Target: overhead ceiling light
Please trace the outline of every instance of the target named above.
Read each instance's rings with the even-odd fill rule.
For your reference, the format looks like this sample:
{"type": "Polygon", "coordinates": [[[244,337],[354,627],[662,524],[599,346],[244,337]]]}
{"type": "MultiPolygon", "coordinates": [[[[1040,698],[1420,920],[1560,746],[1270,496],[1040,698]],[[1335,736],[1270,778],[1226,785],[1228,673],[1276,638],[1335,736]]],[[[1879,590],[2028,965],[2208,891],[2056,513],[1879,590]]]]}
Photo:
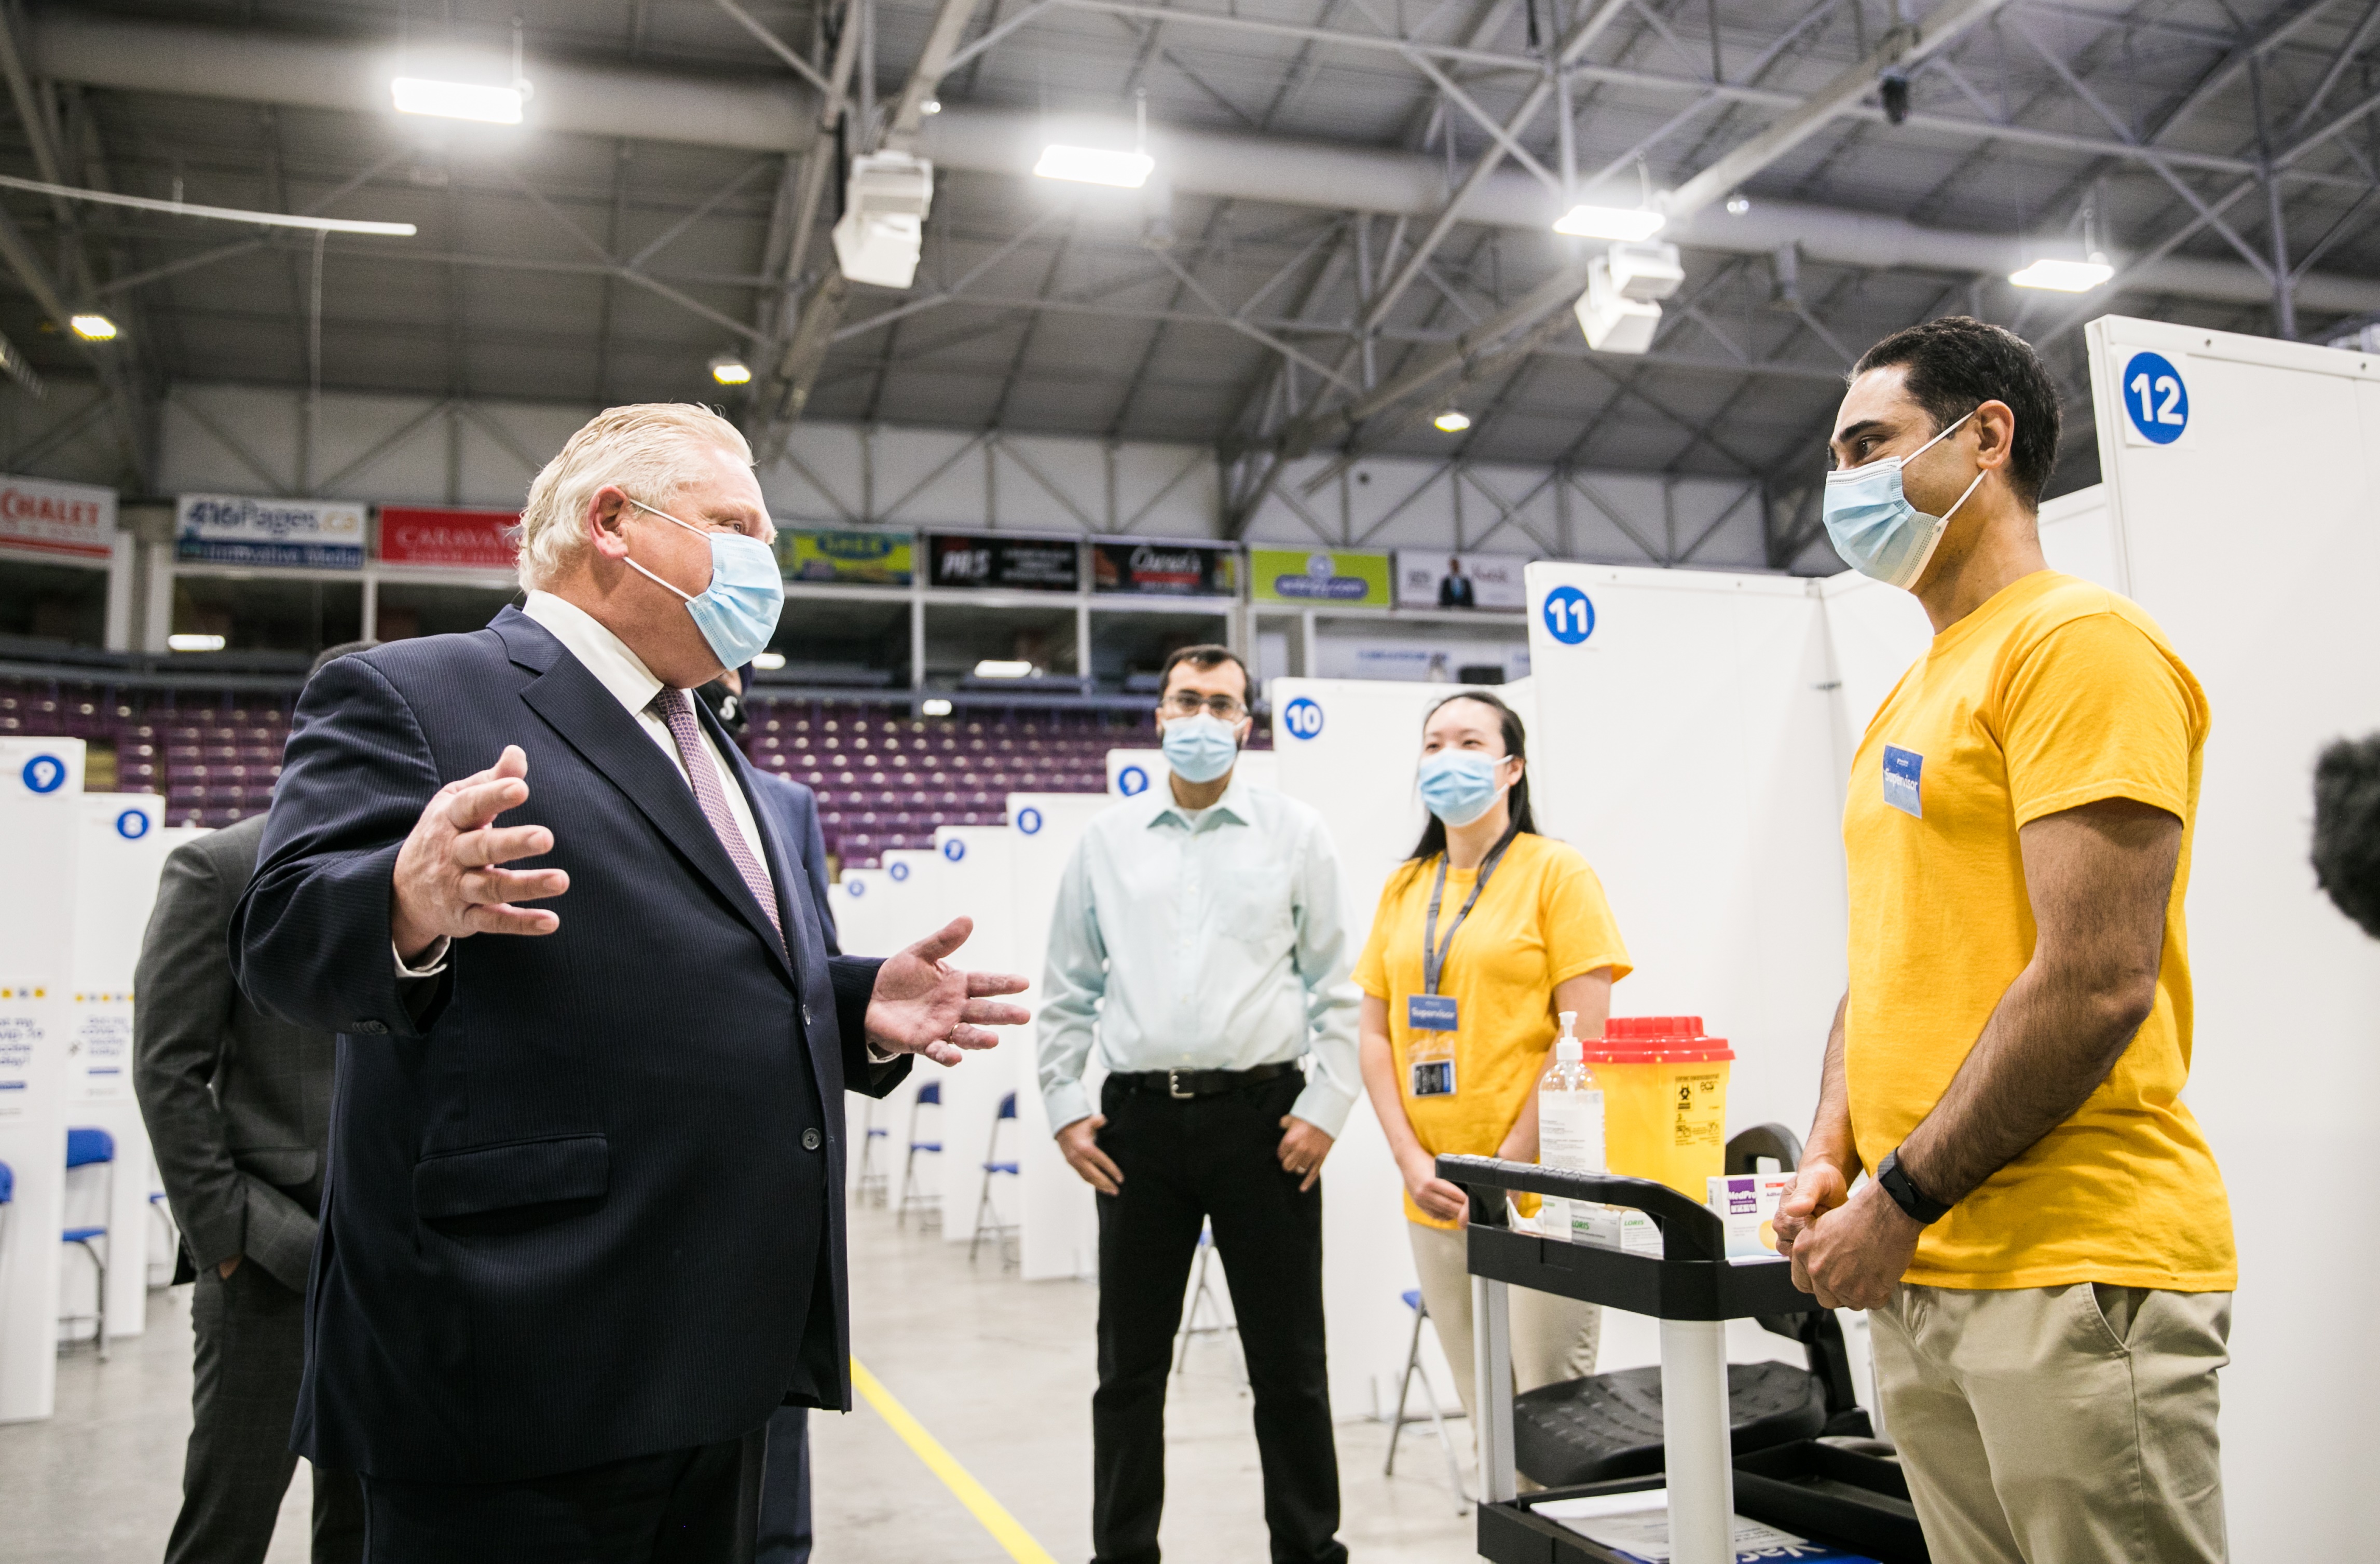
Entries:
{"type": "Polygon", "coordinates": [[[781,653],[764,650],[755,654],[752,659],[752,665],[757,670],[772,672],[782,670],[785,666],[787,658],[781,653]]]}
{"type": "Polygon", "coordinates": [[[947,699],[940,698],[929,698],[920,703],[921,715],[931,717],[949,716],[953,711],[953,703],[947,699]]]}
{"type": "Polygon", "coordinates": [[[942,111],[942,105],[939,99],[928,99],[921,105],[921,112],[929,116],[937,115],[942,111]]]}
{"type": "Polygon", "coordinates": [[[516,125],[522,122],[526,93],[519,84],[504,87],[400,76],[392,82],[395,105],[398,112],[495,124],[516,125]]]}
{"type": "Polygon", "coordinates": [[[986,659],[978,662],[974,668],[975,677],[985,678],[1023,678],[1030,677],[1035,670],[1030,661],[986,659]]]}
{"type": "Polygon", "coordinates": [[[1724,204],[1724,209],[1729,214],[1740,216],[1747,213],[1751,207],[1750,199],[1740,192],[1730,195],[1724,204]]]}
{"type": "Polygon", "coordinates": [[[1473,422],[1467,415],[1458,409],[1450,409],[1438,414],[1433,421],[1435,427],[1446,433],[1459,433],[1468,429],[1473,422]]]}
{"type": "Polygon", "coordinates": [[[747,385],[753,379],[752,371],[747,363],[734,354],[721,353],[710,360],[709,368],[711,376],[718,385],[730,386],[747,385]]]}
{"type": "Polygon", "coordinates": [[[1667,224],[1664,214],[1648,208],[1618,208],[1582,203],[1573,207],[1553,226],[1555,232],[1569,236],[1618,240],[1642,240],[1659,231],[1667,224]]]}
{"type": "Polygon", "coordinates": [[[176,652],[194,653],[219,652],[225,649],[227,638],[221,634],[200,633],[174,633],[166,638],[169,650],[176,652]]]}
{"type": "Polygon", "coordinates": [[[1143,152],[1123,152],[1052,143],[1047,146],[1032,172],[1041,177],[1136,189],[1144,185],[1154,169],[1154,160],[1143,152]]]}
{"type": "Polygon", "coordinates": [[[2010,283],[2019,287],[2077,293],[2087,291],[2106,284],[2114,275],[2115,268],[2100,256],[2088,261],[2040,259],[2023,269],[2010,275],[2010,283]]]}
{"type": "Polygon", "coordinates": [[[117,326],[109,317],[100,313],[77,313],[69,317],[69,324],[76,335],[86,340],[99,342],[114,340],[119,334],[117,326]]]}

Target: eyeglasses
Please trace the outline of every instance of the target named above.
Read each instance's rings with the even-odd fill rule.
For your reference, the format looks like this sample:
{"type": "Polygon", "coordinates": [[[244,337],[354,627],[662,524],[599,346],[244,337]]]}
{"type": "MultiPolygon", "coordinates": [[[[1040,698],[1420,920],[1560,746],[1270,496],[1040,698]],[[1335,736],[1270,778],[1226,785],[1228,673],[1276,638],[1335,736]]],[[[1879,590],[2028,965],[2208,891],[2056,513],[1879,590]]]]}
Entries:
{"type": "Polygon", "coordinates": [[[1169,715],[1190,716],[1204,711],[1225,722],[1235,722],[1246,715],[1247,708],[1236,699],[1222,695],[1203,698],[1192,691],[1182,690],[1166,697],[1160,708],[1169,715]]]}

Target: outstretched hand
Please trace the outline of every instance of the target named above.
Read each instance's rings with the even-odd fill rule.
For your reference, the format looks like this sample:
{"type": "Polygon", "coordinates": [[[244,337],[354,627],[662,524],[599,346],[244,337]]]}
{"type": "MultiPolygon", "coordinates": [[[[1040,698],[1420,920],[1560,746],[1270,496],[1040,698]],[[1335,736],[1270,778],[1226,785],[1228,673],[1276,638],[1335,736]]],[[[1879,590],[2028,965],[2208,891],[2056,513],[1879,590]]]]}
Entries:
{"type": "Polygon", "coordinates": [[[527,755],[518,745],[507,745],[492,767],[444,786],[425,807],[400,850],[391,881],[391,935],[397,952],[411,961],[442,937],[459,938],[484,932],[542,936],[559,928],[557,913],[514,904],[562,895],[568,888],[568,874],[560,870],[511,871],[499,867],[509,861],[549,853],[554,846],[552,832],[540,825],[494,828],[495,817],[528,801],[527,755]]]}
{"type": "Polygon", "coordinates": [[[963,916],[886,960],[880,968],[866,1016],[867,1041],[883,1053],[917,1053],[945,1066],[959,1063],[964,1052],[992,1048],[1000,1039],[988,1027],[1023,1024],[1031,1015],[1022,1007],[996,1002],[993,996],[1022,992],[1028,984],[1024,976],[969,971],[952,966],[944,959],[959,948],[973,932],[972,919],[963,916]]]}

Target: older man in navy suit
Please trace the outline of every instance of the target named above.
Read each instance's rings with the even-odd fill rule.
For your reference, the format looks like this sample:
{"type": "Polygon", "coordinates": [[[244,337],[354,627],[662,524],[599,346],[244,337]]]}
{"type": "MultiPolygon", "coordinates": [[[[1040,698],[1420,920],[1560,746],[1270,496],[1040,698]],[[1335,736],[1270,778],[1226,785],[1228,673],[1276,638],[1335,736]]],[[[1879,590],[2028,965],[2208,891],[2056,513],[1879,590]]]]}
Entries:
{"type": "Polygon", "coordinates": [[[886,961],[828,958],[792,846],[759,807],[751,768],[689,692],[766,643],[780,600],[768,519],[742,435],[703,409],[665,405],[610,409],[581,429],[533,483],[523,515],[520,569],[528,601],[480,631],[400,642],[329,665],[303,694],[258,868],[231,931],[242,985],[268,1011],[340,1033],[328,1177],[308,1298],[307,1362],[294,1442],[310,1460],[361,1474],[372,1561],[708,1561],[750,1554],[762,1429],[779,1404],[849,1407],[842,1093],[889,1091],[917,1052],[952,1064],[1025,1012],[997,1000],[1023,980],[959,971],[944,962],[970,932],[964,919],[886,961]]]}

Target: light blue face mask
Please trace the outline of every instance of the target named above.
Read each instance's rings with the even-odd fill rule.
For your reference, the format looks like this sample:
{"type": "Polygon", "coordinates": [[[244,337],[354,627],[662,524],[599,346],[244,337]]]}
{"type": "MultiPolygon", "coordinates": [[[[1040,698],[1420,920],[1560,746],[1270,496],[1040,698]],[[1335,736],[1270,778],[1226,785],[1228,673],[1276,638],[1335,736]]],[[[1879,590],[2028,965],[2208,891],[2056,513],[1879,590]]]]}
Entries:
{"type": "Polygon", "coordinates": [[[1463,826],[1486,815],[1502,791],[1496,777],[1505,757],[1492,757],[1475,751],[1443,750],[1422,759],[1419,772],[1419,795],[1431,813],[1447,825],[1463,826]]]}
{"type": "Polygon", "coordinates": [[[1922,576],[1952,516],[1984,480],[1982,471],[1947,511],[1937,517],[1916,510],[1903,494],[1902,476],[1905,467],[1973,416],[1973,410],[1947,427],[1907,458],[1888,457],[1857,468],[1829,471],[1826,477],[1823,520],[1834,548],[1845,562],[1863,574],[1903,590],[1912,587],[1922,576]]]}
{"type": "Polygon", "coordinates": [[[690,615],[723,667],[739,668],[767,648],[780,619],[783,605],[783,578],[770,545],[747,534],[698,528],[632,497],[629,504],[708,538],[711,551],[712,575],[710,586],[701,594],[688,594],[632,559],[625,561],[633,568],[685,600],[690,615]]]}
{"type": "Polygon", "coordinates": [[[1170,719],[1164,722],[1161,741],[1163,756],[1174,775],[1194,785],[1215,781],[1232,771],[1238,751],[1237,727],[1206,713],[1170,719]]]}

